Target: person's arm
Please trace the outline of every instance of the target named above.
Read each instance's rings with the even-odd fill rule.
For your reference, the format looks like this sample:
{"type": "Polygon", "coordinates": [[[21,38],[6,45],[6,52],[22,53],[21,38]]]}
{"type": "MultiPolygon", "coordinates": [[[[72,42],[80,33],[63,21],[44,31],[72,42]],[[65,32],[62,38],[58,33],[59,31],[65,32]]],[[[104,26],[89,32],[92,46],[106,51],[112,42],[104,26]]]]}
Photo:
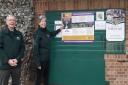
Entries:
{"type": "Polygon", "coordinates": [[[34,53],[33,51],[34,55],[33,55],[35,63],[37,67],[41,66],[39,58],[39,46],[40,38],[38,33],[36,32],[33,37],[34,37],[33,42],[33,49],[34,53]]]}
{"type": "Polygon", "coordinates": [[[21,35],[21,44],[19,49],[20,49],[18,57],[17,58],[16,57],[17,61],[22,61],[20,60],[24,57],[25,45],[24,40],[22,34],[21,35]]]}
{"type": "MultiPolygon", "coordinates": [[[[4,63],[8,63],[8,57],[5,52],[4,50],[4,46],[2,45],[4,45],[3,41],[3,37],[2,30],[0,30],[0,62],[4,63]]],[[[2,29],[1,27],[0,29],[2,29]]]]}
{"type": "Polygon", "coordinates": [[[61,28],[56,30],[57,31],[48,32],[50,35],[50,37],[54,37],[55,36],[60,32],[62,32],[60,31],[64,28],[62,26],[61,28]]]}

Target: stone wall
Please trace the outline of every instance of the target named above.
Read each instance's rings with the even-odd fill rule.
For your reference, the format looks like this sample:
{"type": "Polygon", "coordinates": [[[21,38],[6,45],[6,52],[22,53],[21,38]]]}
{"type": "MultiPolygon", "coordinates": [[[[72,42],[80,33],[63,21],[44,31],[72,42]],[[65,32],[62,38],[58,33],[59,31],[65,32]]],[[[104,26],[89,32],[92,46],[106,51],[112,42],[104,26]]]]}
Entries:
{"type": "MultiPolygon", "coordinates": [[[[23,33],[25,41],[26,47],[25,56],[25,60],[29,59],[29,58],[31,55],[32,41],[32,37],[34,26],[34,14],[32,0],[0,0],[0,26],[4,25],[5,23],[5,19],[7,15],[12,14],[16,16],[17,20],[17,29],[21,31],[23,33]]],[[[28,63],[24,63],[22,67],[23,71],[22,72],[22,85],[24,85],[23,82],[26,77],[28,63]]]]}
{"type": "Polygon", "coordinates": [[[34,27],[33,24],[33,16],[34,14],[32,4],[32,0],[0,0],[0,21],[1,21],[0,25],[2,25],[4,22],[3,21],[8,14],[12,14],[16,16],[17,18],[17,27],[20,31],[24,33],[34,27]]]}

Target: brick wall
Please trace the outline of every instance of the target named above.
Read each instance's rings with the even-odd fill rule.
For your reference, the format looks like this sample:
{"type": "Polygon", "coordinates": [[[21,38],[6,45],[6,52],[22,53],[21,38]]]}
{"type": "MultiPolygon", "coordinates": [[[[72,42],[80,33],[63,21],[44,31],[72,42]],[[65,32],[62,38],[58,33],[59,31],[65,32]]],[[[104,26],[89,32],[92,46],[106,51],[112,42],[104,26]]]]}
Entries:
{"type": "MultiPolygon", "coordinates": [[[[116,54],[118,55],[114,54],[105,54],[104,59],[105,57],[105,77],[107,82],[108,80],[108,85],[128,85],[128,55],[122,54],[116,54]]],[[[126,10],[126,53],[128,50],[128,10],[126,10]]]]}
{"type": "Polygon", "coordinates": [[[127,63],[128,59],[128,56],[126,55],[121,54],[121,55],[110,54],[106,54],[105,57],[105,67],[106,75],[105,73],[106,77],[106,81],[110,82],[109,83],[108,85],[128,85],[128,61],[127,63]]]}
{"type": "Polygon", "coordinates": [[[128,10],[127,8],[126,15],[126,54],[128,54],[128,10]]]}

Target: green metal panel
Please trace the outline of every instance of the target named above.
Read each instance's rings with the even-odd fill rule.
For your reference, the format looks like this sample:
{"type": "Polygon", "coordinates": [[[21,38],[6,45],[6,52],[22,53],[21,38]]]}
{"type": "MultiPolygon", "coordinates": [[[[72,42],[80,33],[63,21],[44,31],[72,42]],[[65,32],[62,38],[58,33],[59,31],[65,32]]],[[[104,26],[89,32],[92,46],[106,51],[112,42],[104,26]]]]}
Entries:
{"type": "MultiPolygon", "coordinates": [[[[104,61],[105,45],[106,47],[105,40],[105,31],[95,31],[95,41],[90,43],[65,43],[60,40],[62,39],[57,39],[57,38],[52,40],[51,55],[50,79],[49,83],[52,85],[105,85],[105,68],[104,61]]],[[[53,30],[54,24],[54,20],[60,20],[61,15],[61,11],[50,11],[52,12],[47,12],[46,15],[47,19],[48,27],[50,30],[53,30]]]]}

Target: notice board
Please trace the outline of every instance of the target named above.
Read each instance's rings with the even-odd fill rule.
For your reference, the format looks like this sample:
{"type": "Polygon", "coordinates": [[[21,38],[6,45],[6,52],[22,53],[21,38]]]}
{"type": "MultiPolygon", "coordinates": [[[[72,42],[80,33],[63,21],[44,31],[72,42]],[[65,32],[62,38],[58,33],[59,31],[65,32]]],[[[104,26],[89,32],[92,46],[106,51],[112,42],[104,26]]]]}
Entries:
{"type": "MultiPolygon", "coordinates": [[[[124,53],[124,41],[118,42],[110,41],[106,41],[106,31],[104,30],[95,30],[94,35],[94,41],[92,42],[85,42],[81,43],[81,42],[76,43],[72,42],[63,42],[61,38],[53,38],[51,41],[51,49],[50,66],[50,70],[49,81],[50,85],[104,85],[106,84],[105,77],[105,67],[104,54],[109,53],[124,53]],[[115,46],[115,48],[110,47],[112,48],[110,49],[105,47],[109,45],[115,46]],[[114,49],[117,48],[116,50],[114,49]]],[[[48,11],[46,12],[47,22],[47,28],[52,31],[54,30],[54,21],[57,20],[61,20],[61,13],[64,12],[71,12],[74,10],[71,10],[67,11],[48,11]]],[[[95,21],[96,19],[96,11],[101,11],[105,13],[106,10],[81,10],[84,11],[90,11],[95,13],[95,21]]],[[[102,18],[98,18],[98,20],[102,20],[102,18]]],[[[104,18],[105,20],[105,15],[104,18]]],[[[99,29],[101,29],[100,27],[99,29]]]]}

